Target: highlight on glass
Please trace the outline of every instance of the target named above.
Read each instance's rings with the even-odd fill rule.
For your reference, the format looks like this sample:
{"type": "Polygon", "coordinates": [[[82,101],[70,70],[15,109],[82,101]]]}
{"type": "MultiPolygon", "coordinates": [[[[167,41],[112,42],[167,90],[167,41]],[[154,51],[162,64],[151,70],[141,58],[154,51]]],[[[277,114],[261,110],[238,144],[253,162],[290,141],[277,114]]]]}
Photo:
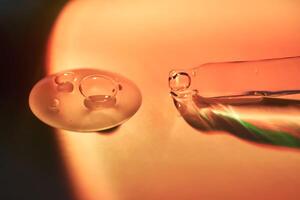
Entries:
{"type": "Polygon", "coordinates": [[[225,131],[247,140],[260,143],[291,147],[300,147],[300,56],[289,57],[247,61],[239,61],[212,63],[204,64],[198,67],[186,70],[172,70],[169,75],[169,85],[172,98],[177,109],[186,122],[196,129],[204,132],[217,131],[225,131]]]}

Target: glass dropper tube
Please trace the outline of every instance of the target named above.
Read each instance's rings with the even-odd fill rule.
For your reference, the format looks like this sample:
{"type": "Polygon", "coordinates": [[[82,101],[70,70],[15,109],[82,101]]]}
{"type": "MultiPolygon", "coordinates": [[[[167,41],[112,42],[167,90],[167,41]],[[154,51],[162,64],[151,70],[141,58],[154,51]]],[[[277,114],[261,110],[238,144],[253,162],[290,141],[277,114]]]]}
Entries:
{"type": "Polygon", "coordinates": [[[298,57],[293,57],[270,59],[250,61],[237,61],[217,63],[208,63],[189,70],[174,70],[170,72],[169,81],[169,85],[172,92],[176,95],[180,95],[189,91],[189,92],[197,90],[202,97],[209,97],[226,96],[239,95],[251,92],[275,92],[291,90],[300,90],[300,56],[298,57]]]}
{"type": "Polygon", "coordinates": [[[248,61],[237,61],[217,63],[209,63],[187,70],[172,70],[169,75],[169,83],[170,91],[176,107],[185,120],[191,125],[201,131],[214,131],[218,130],[230,132],[239,137],[258,142],[286,146],[295,146],[300,147],[300,56],[295,57],[290,57],[269,59],[248,61]]]}

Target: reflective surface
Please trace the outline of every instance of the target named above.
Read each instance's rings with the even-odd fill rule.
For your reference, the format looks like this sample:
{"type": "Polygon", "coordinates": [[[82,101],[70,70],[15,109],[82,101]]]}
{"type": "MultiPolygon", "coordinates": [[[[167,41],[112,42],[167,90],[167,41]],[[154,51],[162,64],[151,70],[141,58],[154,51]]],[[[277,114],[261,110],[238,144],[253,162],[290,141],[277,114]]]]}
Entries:
{"type": "Polygon", "coordinates": [[[141,95],[139,90],[135,84],[121,75],[111,72],[93,69],[76,69],[58,73],[44,78],[35,85],[30,94],[29,101],[30,107],[33,112],[39,119],[53,127],[76,131],[95,131],[109,129],[118,126],[128,119],[137,111],[141,104],[141,95]]]}

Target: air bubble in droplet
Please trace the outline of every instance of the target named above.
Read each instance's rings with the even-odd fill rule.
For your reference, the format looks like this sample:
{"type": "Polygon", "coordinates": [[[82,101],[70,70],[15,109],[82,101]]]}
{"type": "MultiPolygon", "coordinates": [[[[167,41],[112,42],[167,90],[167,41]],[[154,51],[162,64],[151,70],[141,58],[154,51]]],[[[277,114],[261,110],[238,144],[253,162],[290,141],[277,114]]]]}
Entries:
{"type": "Polygon", "coordinates": [[[81,94],[85,97],[84,101],[84,105],[89,109],[99,109],[108,108],[114,106],[116,103],[116,95],[119,89],[119,85],[111,78],[103,75],[99,75],[95,74],[97,75],[91,75],[83,78],[80,83],[79,88],[81,94]]]}
{"type": "Polygon", "coordinates": [[[73,83],[75,75],[74,72],[63,72],[65,73],[58,74],[55,78],[54,80],[57,85],[57,90],[61,92],[65,92],[68,93],[72,92],[74,88],[73,83]]]}

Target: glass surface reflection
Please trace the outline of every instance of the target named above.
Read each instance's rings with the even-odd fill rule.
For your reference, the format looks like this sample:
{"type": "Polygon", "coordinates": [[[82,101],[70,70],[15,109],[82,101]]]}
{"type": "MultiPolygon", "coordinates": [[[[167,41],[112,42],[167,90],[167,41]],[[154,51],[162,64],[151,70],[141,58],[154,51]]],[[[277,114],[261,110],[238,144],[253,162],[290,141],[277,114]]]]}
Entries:
{"type": "Polygon", "coordinates": [[[205,64],[190,70],[170,71],[169,84],[174,102],[176,107],[185,120],[192,126],[202,131],[209,131],[218,130],[230,132],[238,137],[261,143],[300,148],[300,57],[289,57],[285,58],[280,58],[252,61],[213,63],[205,64]]]}

